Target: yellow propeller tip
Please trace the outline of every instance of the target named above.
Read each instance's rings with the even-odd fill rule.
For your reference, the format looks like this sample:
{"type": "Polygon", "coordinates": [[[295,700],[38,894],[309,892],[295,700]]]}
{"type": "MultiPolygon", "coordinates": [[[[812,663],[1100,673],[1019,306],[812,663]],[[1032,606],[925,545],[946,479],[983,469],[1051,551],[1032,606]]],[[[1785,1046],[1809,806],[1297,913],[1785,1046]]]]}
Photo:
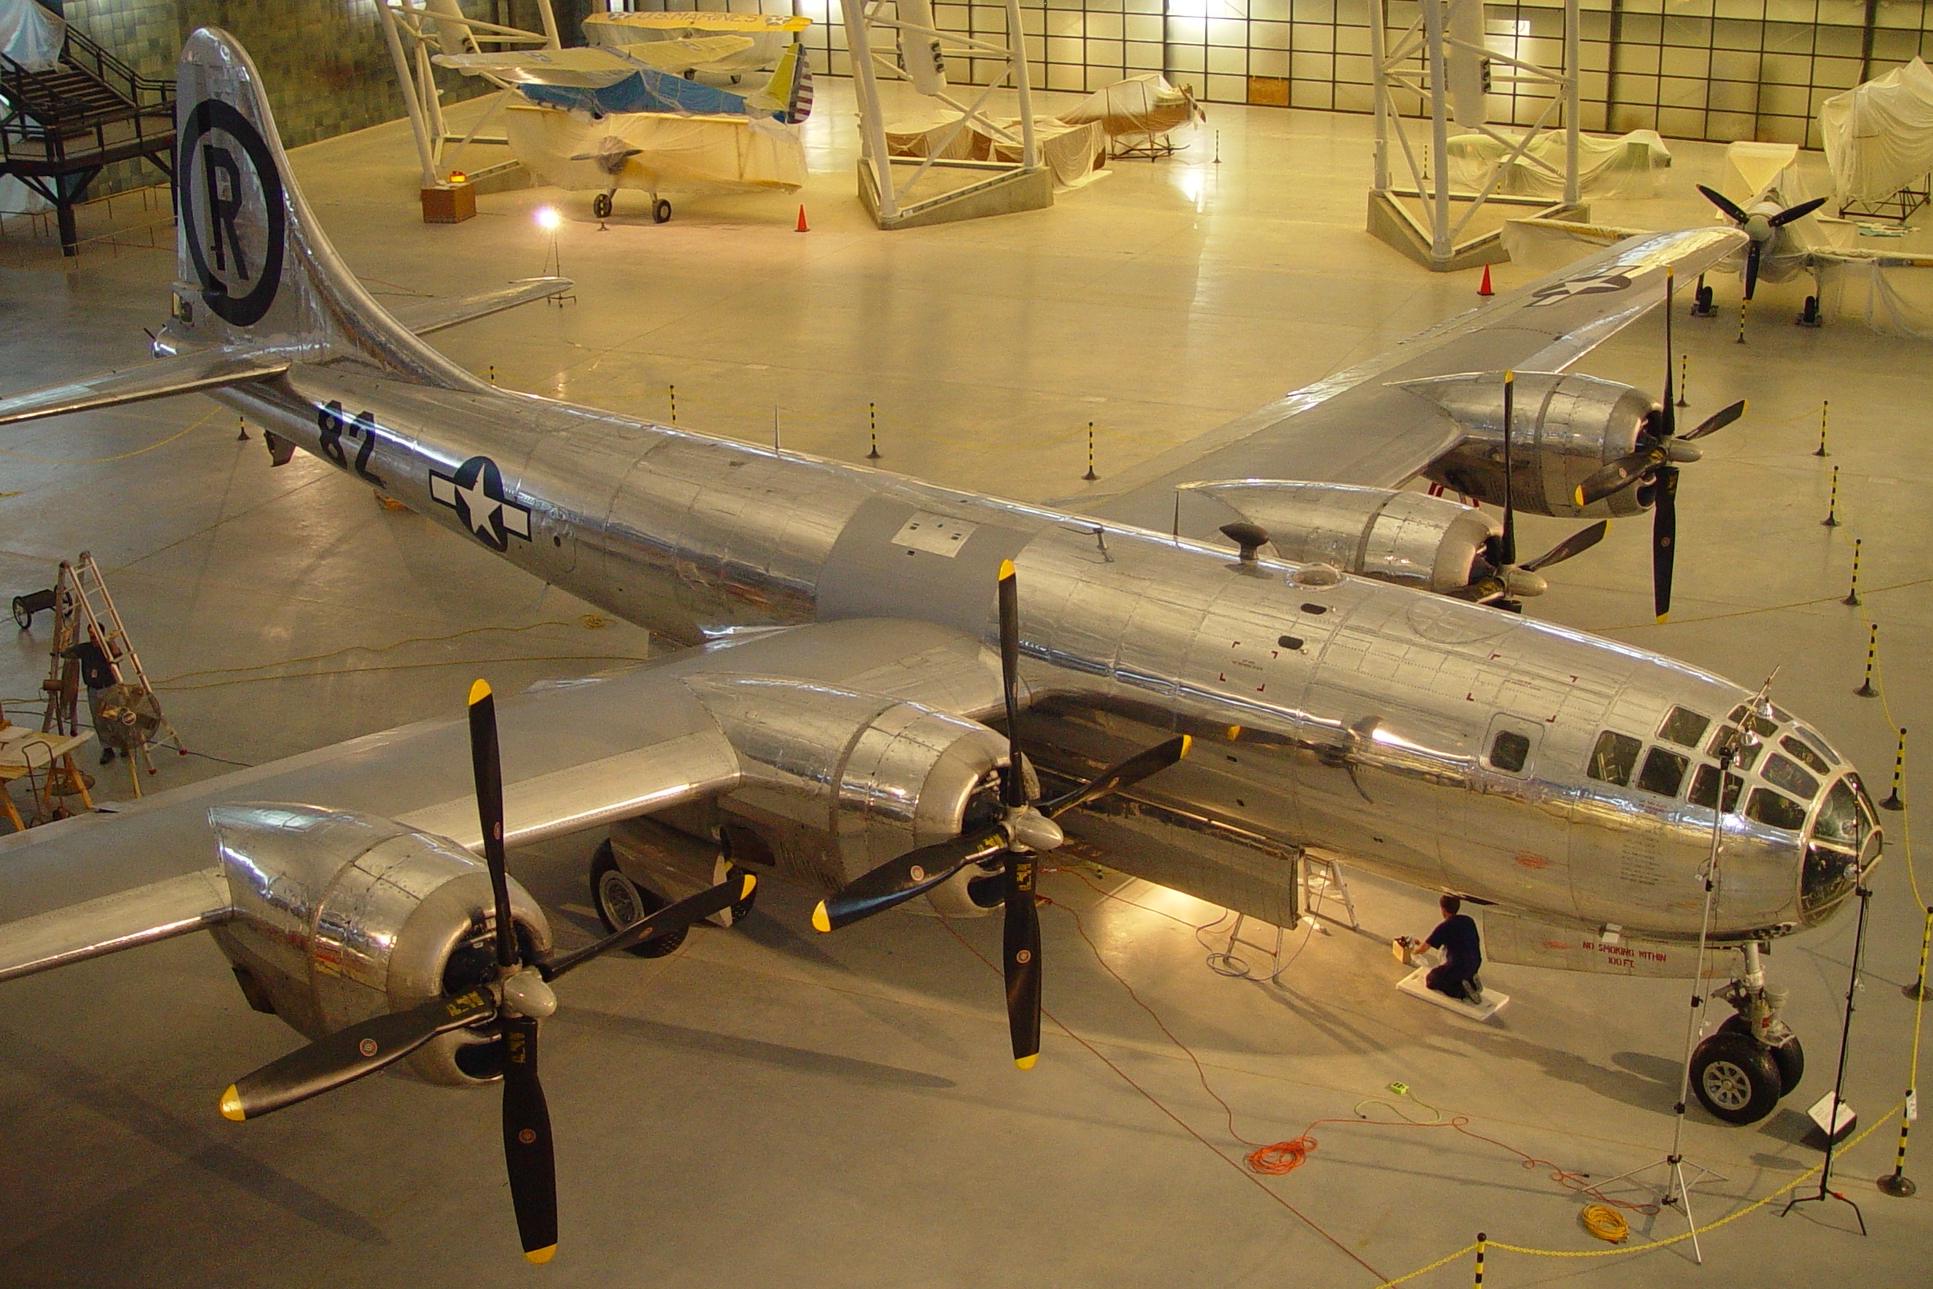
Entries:
{"type": "Polygon", "coordinates": [[[527,1261],[534,1265],[542,1265],[547,1263],[554,1257],[556,1250],[556,1244],[526,1251],[524,1255],[527,1261]]]}
{"type": "Polygon", "coordinates": [[[1002,561],[999,571],[999,580],[1005,581],[1016,576],[1016,570],[1013,561],[1009,559],[1002,561]]]}
{"type": "Polygon", "coordinates": [[[243,1122],[247,1117],[236,1085],[231,1084],[224,1091],[220,1100],[220,1112],[224,1118],[234,1122],[243,1122]]]}
{"type": "Polygon", "coordinates": [[[469,692],[468,705],[474,705],[486,698],[490,697],[492,693],[491,687],[486,680],[479,678],[473,684],[469,692]]]}
{"type": "Polygon", "coordinates": [[[751,897],[756,885],[756,878],[750,873],[744,873],[739,900],[741,901],[751,897]]]}
{"type": "Polygon", "coordinates": [[[1239,724],[1235,725],[1230,725],[1227,729],[1227,738],[1232,742],[1238,740],[1242,732],[1243,727],[1239,724]]]}
{"type": "Polygon", "coordinates": [[[1669,613],[1657,614],[1656,621],[1659,624],[1664,624],[1668,622],[1669,613]]]}
{"type": "Polygon", "coordinates": [[[1038,1053],[1034,1053],[1023,1057],[1017,1057],[1014,1062],[1017,1068],[1024,1071],[1033,1068],[1038,1058],[1038,1053]]]}
{"type": "Polygon", "coordinates": [[[1193,740],[1192,736],[1183,733],[1180,752],[1181,757],[1186,757],[1191,749],[1193,740]]]}
{"type": "Polygon", "coordinates": [[[1577,506],[1581,508],[1586,505],[1583,490],[1581,485],[1573,491],[1574,501],[1577,506]]]}
{"type": "Polygon", "coordinates": [[[815,906],[811,918],[812,925],[817,932],[828,933],[832,930],[827,909],[826,903],[822,901],[815,906]]]}
{"type": "Polygon", "coordinates": [[[1507,370],[1504,374],[1504,379],[1506,384],[1514,383],[1515,370],[1507,370]]]}

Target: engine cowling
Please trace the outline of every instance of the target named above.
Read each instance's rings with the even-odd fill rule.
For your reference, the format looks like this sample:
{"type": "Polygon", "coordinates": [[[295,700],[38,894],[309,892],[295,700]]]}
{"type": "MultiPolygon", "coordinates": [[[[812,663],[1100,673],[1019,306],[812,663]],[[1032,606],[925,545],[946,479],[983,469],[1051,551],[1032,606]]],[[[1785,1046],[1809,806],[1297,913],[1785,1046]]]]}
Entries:
{"type": "MultiPolygon", "coordinates": [[[[1516,373],[1511,442],[1514,502],[1522,512],[1559,517],[1618,518],[1642,513],[1652,502],[1649,487],[1626,489],[1585,507],[1575,504],[1577,486],[1605,464],[1632,453],[1645,420],[1655,409],[1651,398],[1633,387],[1577,373],[1516,373]]],[[[1502,372],[1462,374],[1402,383],[1400,387],[1435,403],[1463,429],[1464,440],[1425,469],[1426,478],[1458,492],[1499,506],[1504,503],[1502,372]]]]}
{"type": "MultiPolygon", "coordinates": [[[[234,915],[210,931],[232,963],[248,1000],[313,1039],[381,1013],[406,1010],[438,996],[452,995],[488,978],[495,966],[490,937],[493,901],[487,868],[457,844],[381,817],[293,804],[217,805],[209,813],[234,915]]],[[[500,1072],[499,1042],[489,1033],[465,1030],[438,1037],[407,1059],[430,1082],[453,1084],[487,1082],[500,1072]]],[[[528,958],[549,952],[551,933],[538,903],[515,880],[509,882],[512,914],[528,958]]]]}
{"type": "Polygon", "coordinates": [[[920,704],[846,690],[748,678],[691,682],[694,690],[726,732],[739,756],[745,781],[718,800],[725,820],[749,827],[766,843],[780,869],[830,891],[909,849],[959,836],[971,812],[990,812],[997,796],[997,769],[1008,757],[1004,738],[984,725],[920,704]]]}
{"type": "Polygon", "coordinates": [[[1470,585],[1492,538],[1501,534],[1501,522],[1472,507],[1423,493],[1312,482],[1244,480],[1185,485],[1186,490],[1208,494],[1267,532],[1273,549],[1287,561],[1328,564],[1347,572],[1444,594],[1470,585]]]}

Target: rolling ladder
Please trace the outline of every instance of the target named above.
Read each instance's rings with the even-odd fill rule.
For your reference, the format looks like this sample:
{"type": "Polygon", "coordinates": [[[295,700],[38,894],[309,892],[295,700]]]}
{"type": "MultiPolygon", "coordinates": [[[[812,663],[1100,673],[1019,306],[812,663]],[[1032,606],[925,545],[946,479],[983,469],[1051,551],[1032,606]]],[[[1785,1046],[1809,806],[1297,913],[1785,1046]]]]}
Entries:
{"type": "Polygon", "coordinates": [[[117,748],[126,756],[135,797],[142,795],[136,755],[151,775],[156,772],[149,748],[155,741],[167,741],[185,756],[179,736],[165,714],[92,553],[83,551],[76,561],[62,561],[53,595],[55,620],[48,678],[42,683],[47,699],[41,727],[44,732],[72,735],[79,732],[78,705],[82,665],[73,652],[81,643],[91,642],[100,650],[117,692],[100,716],[122,722],[119,729],[95,728],[104,748],[117,748]]]}
{"type": "MultiPolygon", "coordinates": [[[[1305,852],[1297,859],[1298,908],[1297,926],[1306,919],[1315,930],[1324,930],[1321,919],[1324,904],[1332,906],[1339,900],[1352,931],[1360,927],[1352,896],[1338,864],[1333,860],[1309,855],[1305,852]]],[[[1284,927],[1275,925],[1272,945],[1265,945],[1258,940],[1241,938],[1248,914],[1237,913],[1226,948],[1210,955],[1206,965],[1218,974],[1232,978],[1276,981],[1288,965],[1283,960],[1284,927]],[[1237,951],[1238,944],[1270,953],[1272,969],[1266,976],[1257,977],[1237,951]]]]}

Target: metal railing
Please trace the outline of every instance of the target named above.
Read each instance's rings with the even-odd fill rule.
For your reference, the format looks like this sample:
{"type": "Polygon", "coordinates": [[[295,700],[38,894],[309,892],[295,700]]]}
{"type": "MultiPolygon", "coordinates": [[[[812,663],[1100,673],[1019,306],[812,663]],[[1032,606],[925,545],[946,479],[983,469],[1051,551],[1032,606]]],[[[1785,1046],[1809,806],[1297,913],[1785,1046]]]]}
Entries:
{"type": "Polygon", "coordinates": [[[37,73],[0,54],[0,166],[28,164],[54,172],[73,164],[84,164],[111,151],[125,156],[145,151],[165,142],[174,131],[174,87],[170,81],[142,76],[70,23],[66,27],[58,68],[37,73]],[[86,78],[89,85],[105,91],[112,103],[84,102],[60,91],[60,80],[77,73],[86,78]]]}

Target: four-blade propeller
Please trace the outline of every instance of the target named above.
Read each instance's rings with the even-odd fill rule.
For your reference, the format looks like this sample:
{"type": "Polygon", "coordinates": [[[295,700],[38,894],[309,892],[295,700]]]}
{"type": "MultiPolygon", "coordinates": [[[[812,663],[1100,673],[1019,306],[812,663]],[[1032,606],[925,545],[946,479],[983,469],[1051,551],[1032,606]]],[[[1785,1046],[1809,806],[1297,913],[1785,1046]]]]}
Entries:
{"type": "Polygon", "coordinates": [[[1036,855],[1057,848],[1065,838],[1054,818],[1164,770],[1185,756],[1192,740],[1184,734],[1132,755],[1073,790],[1040,804],[1029,799],[1024,768],[1018,688],[1019,632],[1016,572],[1010,560],[1002,564],[999,580],[999,623],[1002,676],[1009,746],[1007,764],[999,769],[1000,805],[997,818],[969,825],[958,838],[918,848],[861,874],[814,909],[813,926],[826,933],[892,907],[945,883],[971,865],[1000,866],[1003,890],[1003,964],[1013,1056],[1020,1069],[1031,1068],[1038,1056],[1041,996],[1041,940],[1035,893],[1036,855]]]}
{"type": "Polygon", "coordinates": [[[1753,214],[1710,187],[1700,184],[1697,189],[1750,238],[1744,273],[1743,297],[1749,301],[1754,296],[1764,250],[1770,244],[1777,229],[1811,213],[1825,204],[1826,198],[1815,198],[1784,208],[1771,215],[1753,214]]]}
{"type": "Polygon", "coordinates": [[[493,899],[496,978],[457,996],[434,999],[405,1012],[384,1013],[321,1038],[236,1081],[221,1095],[220,1112],[233,1121],[251,1120],[364,1077],[401,1060],[444,1032],[495,1025],[503,1047],[502,1127],[507,1169],[522,1246],[531,1262],[548,1262],[557,1244],[556,1194],[552,1140],[547,1105],[538,1074],[538,1023],[555,1012],[558,1003],[548,983],[596,957],[690,925],[750,895],[755,881],[748,873],[666,907],[580,950],[542,960],[526,960],[514,928],[503,845],[503,800],[494,698],[486,682],[477,680],[469,697],[470,739],[480,821],[493,899]]]}
{"type": "Polygon", "coordinates": [[[1574,500],[1581,508],[1635,485],[1647,486],[1653,511],[1653,558],[1654,612],[1661,623],[1667,618],[1670,606],[1676,547],[1676,498],[1680,464],[1700,460],[1701,452],[1691,443],[1727,426],[1744,416],[1747,405],[1743,399],[1720,409],[1684,435],[1677,434],[1672,358],[1672,307],[1676,275],[1667,268],[1664,315],[1665,373],[1662,401],[1647,414],[1637,436],[1634,451],[1603,466],[1578,485],[1574,500]]]}

